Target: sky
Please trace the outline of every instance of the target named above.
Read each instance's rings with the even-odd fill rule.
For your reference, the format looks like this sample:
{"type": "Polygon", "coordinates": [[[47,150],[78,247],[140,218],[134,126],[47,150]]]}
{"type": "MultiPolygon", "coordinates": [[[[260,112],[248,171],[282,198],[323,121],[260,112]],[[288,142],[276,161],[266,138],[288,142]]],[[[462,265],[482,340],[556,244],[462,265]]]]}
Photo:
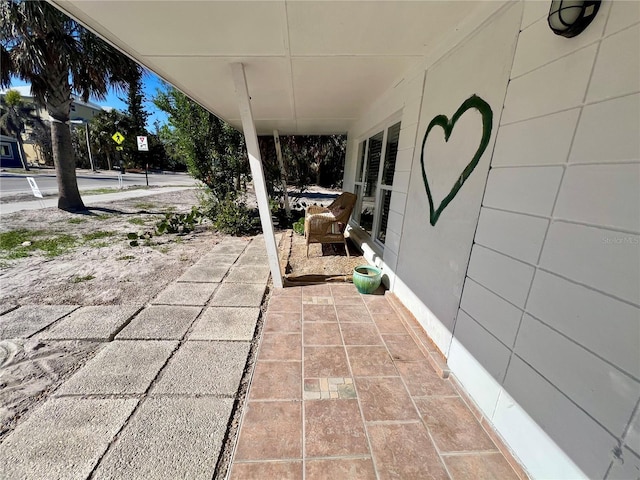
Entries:
{"type": "MultiPolygon", "coordinates": [[[[148,113],[147,128],[150,132],[155,132],[155,128],[154,124],[157,120],[162,125],[168,123],[168,118],[167,114],[157,109],[151,100],[156,94],[156,90],[162,88],[162,80],[150,71],[146,71],[142,78],[144,99],[143,106],[148,113]]],[[[90,98],[91,102],[95,103],[101,106],[112,107],[124,112],[127,108],[126,103],[120,98],[126,98],[126,91],[118,93],[110,89],[105,100],[97,100],[94,98],[90,98]]],[[[22,86],[26,85],[25,82],[15,77],[12,77],[11,86],[8,88],[22,86]]]]}
{"type": "MultiPolygon", "coordinates": [[[[168,118],[166,114],[156,108],[151,99],[156,95],[156,90],[162,87],[162,83],[159,77],[147,70],[142,79],[143,83],[143,88],[144,100],[143,105],[149,116],[147,122],[147,129],[151,132],[155,131],[154,123],[158,120],[160,125],[168,123],[168,118]]],[[[125,111],[127,107],[125,103],[121,98],[126,98],[126,92],[117,93],[110,90],[105,101],[99,101],[93,98],[90,100],[99,105],[116,108],[121,111],[125,111]]]]}

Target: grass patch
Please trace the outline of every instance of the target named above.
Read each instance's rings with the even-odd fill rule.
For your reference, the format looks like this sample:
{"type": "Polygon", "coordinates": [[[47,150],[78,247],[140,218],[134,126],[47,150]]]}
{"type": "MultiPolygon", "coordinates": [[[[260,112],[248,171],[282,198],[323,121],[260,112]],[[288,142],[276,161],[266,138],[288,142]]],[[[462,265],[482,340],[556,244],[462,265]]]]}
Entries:
{"type": "Polygon", "coordinates": [[[81,276],[75,277],[70,281],[73,283],[79,283],[91,280],[95,278],[95,276],[91,275],[87,275],[85,276],[81,276]]]}
{"type": "Polygon", "coordinates": [[[0,233],[0,250],[3,254],[3,259],[14,259],[28,257],[30,253],[36,250],[41,250],[47,257],[54,257],[64,253],[77,244],[78,238],[72,235],[66,234],[49,234],[48,232],[40,230],[33,231],[24,229],[20,229],[7,232],[0,233]],[[30,242],[30,244],[22,246],[26,242],[30,242]]]}
{"type": "Polygon", "coordinates": [[[149,203],[141,202],[135,204],[134,207],[140,209],[150,209],[155,207],[155,204],[149,203]]]}
{"type": "Polygon", "coordinates": [[[87,233],[82,235],[84,241],[89,241],[106,238],[116,235],[116,233],[111,231],[102,231],[98,230],[98,231],[87,233]]]}
{"type": "Polygon", "coordinates": [[[31,246],[26,248],[34,250],[38,249],[45,253],[46,256],[51,257],[55,257],[65,253],[77,244],[78,239],[75,236],[67,234],[61,234],[48,238],[34,241],[31,246]]]}
{"type": "Polygon", "coordinates": [[[29,241],[33,241],[34,237],[42,236],[45,232],[41,230],[36,230],[18,229],[0,233],[0,250],[4,251],[11,250],[21,246],[22,243],[29,241]]]}
{"type": "Polygon", "coordinates": [[[132,218],[128,220],[128,223],[136,225],[145,225],[145,220],[141,218],[132,218]]]}
{"type": "Polygon", "coordinates": [[[73,224],[79,224],[87,222],[87,220],[83,218],[73,218],[68,220],[68,223],[73,224]]]}
{"type": "Polygon", "coordinates": [[[93,218],[97,220],[106,220],[112,217],[112,215],[106,214],[97,214],[99,215],[95,215],[93,218]]]}
{"type": "Polygon", "coordinates": [[[136,258],[134,255],[126,255],[118,257],[117,256],[116,260],[123,261],[128,260],[132,260],[136,258]]]}

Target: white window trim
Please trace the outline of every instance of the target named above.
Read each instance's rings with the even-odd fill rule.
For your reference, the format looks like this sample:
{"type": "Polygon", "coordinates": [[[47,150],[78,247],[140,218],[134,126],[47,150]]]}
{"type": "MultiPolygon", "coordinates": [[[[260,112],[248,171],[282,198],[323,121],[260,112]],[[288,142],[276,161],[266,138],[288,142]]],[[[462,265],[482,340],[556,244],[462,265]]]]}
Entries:
{"type": "Polygon", "coordinates": [[[357,231],[358,236],[365,239],[370,239],[372,248],[379,251],[381,255],[385,248],[385,244],[378,239],[378,231],[381,218],[381,201],[382,191],[392,191],[392,185],[386,185],[382,184],[387,151],[387,142],[389,129],[394,125],[402,121],[402,113],[398,112],[364,133],[356,141],[356,177],[354,183],[354,189],[360,186],[360,191],[355,208],[356,215],[352,216],[350,226],[357,231]],[[374,202],[374,216],[371,231],[371,235],[360,226],[360,219],[365,180],[369,166],[368,164],[369,158],[369,139],[374,136],[380,133],[381,130],[383,134],[381,156],[376,185],[376,192],[374,202]],[[365,148],[363,162],[362,175],[358,179],[359,155],[359,146],[364,142],[365,148]]]}

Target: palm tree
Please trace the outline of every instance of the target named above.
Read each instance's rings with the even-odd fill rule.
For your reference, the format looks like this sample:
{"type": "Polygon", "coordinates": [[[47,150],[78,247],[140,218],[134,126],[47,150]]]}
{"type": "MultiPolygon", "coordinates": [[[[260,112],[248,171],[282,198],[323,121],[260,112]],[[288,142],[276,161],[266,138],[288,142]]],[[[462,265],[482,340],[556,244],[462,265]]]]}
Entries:
{"type": "Polygon", "coordinates": [[[77,185],[69,122],[72,93],[76,91],[85,102],[92,96],[100,100],[104,99],[110,85],[124,91],[130,78],[139,71],[140,67],[70,18],[45,1],[13,0],[3,0],[0,4],[0,61],[1,59],[0,86],[8,86],[12,75],[29,82],[36,102],[45,108],[51,120],[52,147],[58,187],[58,208],[69,211],[85,210],[77,185]]]}

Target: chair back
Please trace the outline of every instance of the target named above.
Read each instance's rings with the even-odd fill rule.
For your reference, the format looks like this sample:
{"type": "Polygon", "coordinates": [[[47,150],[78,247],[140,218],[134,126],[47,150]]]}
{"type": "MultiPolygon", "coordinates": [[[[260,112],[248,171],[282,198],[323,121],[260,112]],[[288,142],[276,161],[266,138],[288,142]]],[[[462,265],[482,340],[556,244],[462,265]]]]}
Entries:
{"type": "Polygon", "coordinates": [[[344,192],[336,198],[328,207],[328,208],[333,214],[336,220],[337,221],[344,224],[348,223],[349,218],[355,206],[357,198],[355,194],[348,192],[344,192]]]}

